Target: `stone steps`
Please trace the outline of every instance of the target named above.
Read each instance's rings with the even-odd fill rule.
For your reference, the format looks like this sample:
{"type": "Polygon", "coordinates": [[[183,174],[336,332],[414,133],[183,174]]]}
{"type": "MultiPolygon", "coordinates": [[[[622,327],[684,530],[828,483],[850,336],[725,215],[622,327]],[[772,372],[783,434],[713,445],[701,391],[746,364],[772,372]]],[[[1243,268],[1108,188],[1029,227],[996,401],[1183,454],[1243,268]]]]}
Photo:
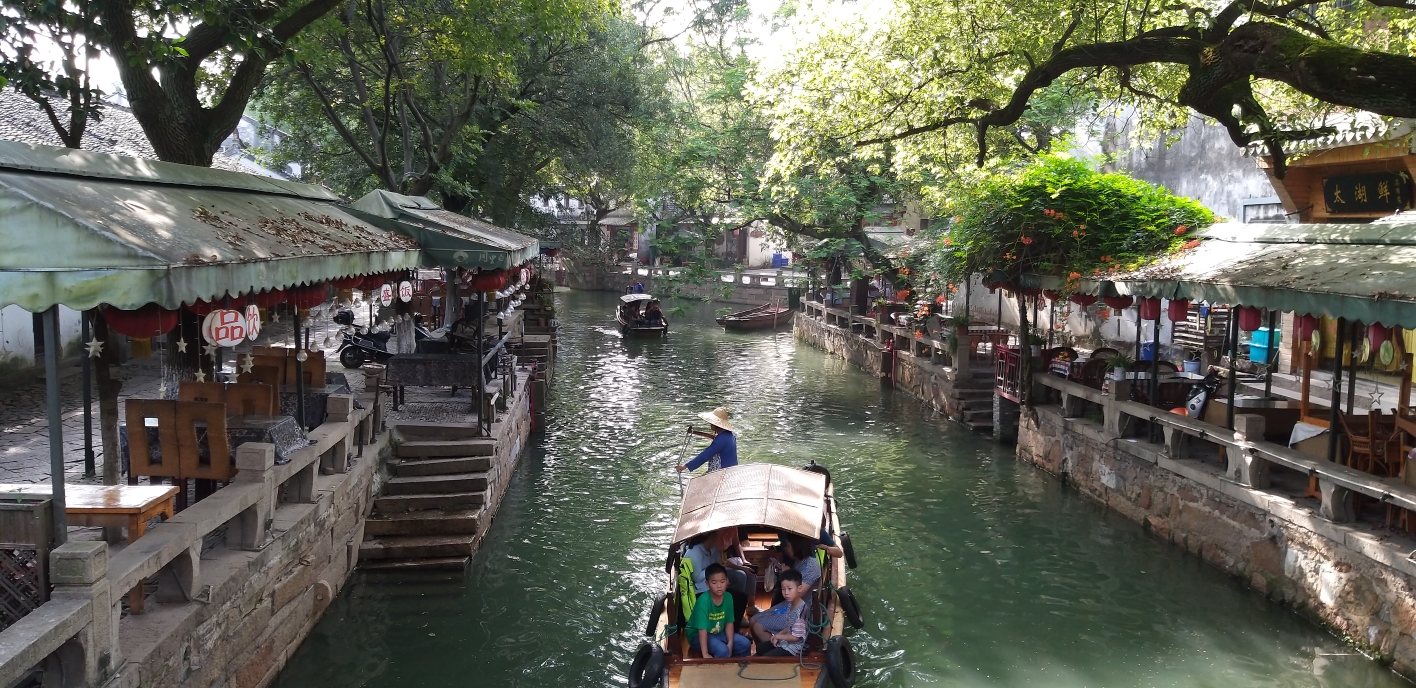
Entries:
{"type": "Polygon", "coordinates": [[[360,560],[413,560],[463,558],[470,557],[473,552],[476,536],[471,534],[453,534],[449,535],[385,536],[370,539],[366,537],[359,549],[360,560]]]}
{"type": "Polygon", "coordinates": [[[377,498],[374,504],[376,510],[382,514],[389,514],[423,510],[441,509],[446,510],[463,510],[469,507],[477,507],[486,503],[486,491],[460,493],[434,494],[390,495],[377,498]]]}
{"type": "Polygon", "coordinates": [[[491,466],[491,457],[487,456],[479,457],[463,457],[439,459],[407,459],[391,462],[389,466],[393,474],[398,477],[407,477],[441,475],[449,475],[463,473],[478,473],[490,470],[491,466]]]}
{"type": "Polygon", "coordinates": [[[451,511],[431,510],[424,510],[401,513],[375,514],[366,521],[365,534],[372,536],[405,535],[433,535],[474,534],[478,531],[481,521],[482,509],[464,509],[451,511]]]}
{"type": "Polygon", "coordinates": [[[374,560],[362,565],[363,569],[378,571],[450,571],[463,572],[470,560],[470,555],[461,557],[443,557],[408,560],[374,560]]]}
{"type": "Polygon", "coordinates": [[[494,454],[496,442],[494,438],[472,438],[456,440],[428,440],[406,441],[399,445],[397,453],[398,457],[415,459],[426,458],[456,458],[480,456],[490,456],[494,454]]]}
{"type": "Polygon", "coordinates": [[[385,485],[384,496],[441,495],[459,493],[469,493],[485,491],[489,485],[486,473],[468,473],[399,477],[392,478],[385,485]]]}

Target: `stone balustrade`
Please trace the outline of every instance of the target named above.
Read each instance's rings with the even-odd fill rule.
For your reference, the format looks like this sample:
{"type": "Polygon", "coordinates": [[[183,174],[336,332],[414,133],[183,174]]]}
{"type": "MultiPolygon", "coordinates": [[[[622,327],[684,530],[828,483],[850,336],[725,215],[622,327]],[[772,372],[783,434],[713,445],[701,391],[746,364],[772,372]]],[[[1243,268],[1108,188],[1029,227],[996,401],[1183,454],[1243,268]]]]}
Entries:
{"type": "Polygon", "coordinates": [[[0,685],[11,685],[37,666],[45,666],[45,684],[72,687],[101,685],[113,678],[128,660],[124,631],[132,624],[163,623],[140,614],[124,616],[121,603],[128,591],[156,576],[158,588],[151,599],[159,603],[204,605],[212,603],[212,587],[230,583],[231,569],[209,575],[203,571],[203,548],[212,534],[225,527],[225,548],[271,556],[291,530],[287,523],[322,498],[316,486],[319,475],[339,476],[350,471],[351,455],[373,441],[383,419],[374,394],[362,396],[364,408],[356,408],[353,395],[330,395],[326,422],[308,434],[311,444],[290,454],[290,462],[276,465],[274,445],[250,442],[235,448],[237,474],[231,483],[168,520],[149,529],[142,537],[111,554],[107,543],[96,541],[70,541],[50,553],[51,581],[56,585],[50,600],[0,634],[0,685]]]}

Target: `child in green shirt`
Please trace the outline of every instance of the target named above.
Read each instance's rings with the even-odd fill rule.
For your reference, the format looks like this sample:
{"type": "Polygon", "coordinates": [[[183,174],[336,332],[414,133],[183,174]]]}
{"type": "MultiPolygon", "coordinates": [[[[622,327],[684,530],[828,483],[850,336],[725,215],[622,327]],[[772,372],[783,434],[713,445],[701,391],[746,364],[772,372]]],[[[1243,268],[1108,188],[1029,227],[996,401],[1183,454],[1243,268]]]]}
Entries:
{"type": "Polygon", "coordinates": [[[704,658],[724,658],[749,655],[751,643],[748,638],[735,633],[734,605],[732,596],[728,591],[728,578],[725,567],[716,563],[705,568],[705,575],[708,591],[699,595],[687,624],[691,650],[702,654],[704,658]]]}

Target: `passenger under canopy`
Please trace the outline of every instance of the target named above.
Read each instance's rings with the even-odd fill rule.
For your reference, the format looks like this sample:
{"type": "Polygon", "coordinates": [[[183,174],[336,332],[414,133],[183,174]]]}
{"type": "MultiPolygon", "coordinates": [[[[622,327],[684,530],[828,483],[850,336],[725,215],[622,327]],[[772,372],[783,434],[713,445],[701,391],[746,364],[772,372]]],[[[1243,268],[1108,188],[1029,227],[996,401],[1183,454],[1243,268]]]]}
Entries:
{"type": "Polygon", "coordinates": [[[726,528],[746,526],[761,526],[816,539],[820,533],[827,490],[826,477],[819,473],[771,464],[747,464],[710,472],[692,479],[686,487],[674,540],[675,546],[698,535],[726,528]]]}

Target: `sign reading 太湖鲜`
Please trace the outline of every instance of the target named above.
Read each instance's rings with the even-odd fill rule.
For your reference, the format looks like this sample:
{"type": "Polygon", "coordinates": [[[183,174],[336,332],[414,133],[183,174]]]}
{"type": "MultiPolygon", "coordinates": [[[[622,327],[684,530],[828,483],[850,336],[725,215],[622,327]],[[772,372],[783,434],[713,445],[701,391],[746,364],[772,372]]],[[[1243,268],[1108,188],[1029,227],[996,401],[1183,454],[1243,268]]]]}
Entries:
{"type": "Polygon", "coordinates": [[[1327,212],[1332,214],[1347,213],[1392,212],[1405,209],[1410,203],[1410,181],[1408,175],[1398,172],[1383,172],[1366,174],[1329,177],[1323,179],[1323,194],[1327,212]]]}

